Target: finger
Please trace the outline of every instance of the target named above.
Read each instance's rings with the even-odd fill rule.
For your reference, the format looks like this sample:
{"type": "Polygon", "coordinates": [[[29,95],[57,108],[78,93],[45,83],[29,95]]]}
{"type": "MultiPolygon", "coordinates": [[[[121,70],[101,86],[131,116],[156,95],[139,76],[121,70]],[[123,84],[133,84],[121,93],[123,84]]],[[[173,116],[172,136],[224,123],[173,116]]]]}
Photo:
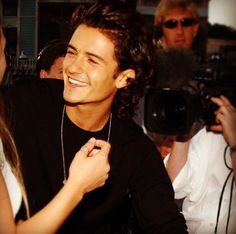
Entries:
{"type": "Polygon", "coordinates": [[[83,145],[80,149],[80,151],[81,151],[86,155],[90,152],[88,146],[87,145],[83,145]]]}
{"type": "Polygon", "coordinates": [[[218,110],[217,110],[214,112],[216,115],[220,113],[224,113],[224,114],[228,112],[229,111],[234,111],[234,108],[227,99],[223,96],[221,96],[221,98],[212,97],[211,99],[213,103],[217,104],[219,106],[218,110]]]}
{"type": "Polygon", "coordinates": [[[95,138],[91,138],[88,142],[81,147],[80,151],[84,153],[86,156],[91,152],[95,145],[96,139],[95,138]]]}
{"type": "Polygon", "coordinates": [[[222,132],[223,130],[222,126],[220,125],[213,125],[209,127],[211,131],[218,132],[222,132]]]}
{"type": "Polygon", "coordinates": [[[225,104],[233,109],[235,109],[235,108],[231,103],[228,98],[223,95],[220,96],[222,100],[223,100],[225,104]]]}
{"type": "Polygon", "coordinates": [[[219,97],[227,104],[231,105],[230,101],[229,100],[226,96],[222,95],[219,97]]]}
{"type": "Polygon", "coordinates": [[[101,149],[95,148],[90,152],[89,156],[91,156],[95,155],[100,152],[101,149]]]}
{"type": "Polygon", "coordinates": [[[221,95],[220,98],[216,97],[212,97],[211,100],[212,102],[216,104],[220,107],[222,107],[229,108],[233,110],[235,109],[233,105],[231,103],[228,98],[227,98],[223,95],[221,95]]]}
{"type": "Polygon", "coordinates": [[[106,154],[108,154],[110,151],[111,146],[110,143],[107,142],[103,140],[96,140],[95,146],[101,148],[101,152],[102,151],[106,154]]]}
{"type": "Polygon", "coordinates": [[[216,97],[211,97],[211,101],[219,106],[222,106],[224,103],[220,98],[216,97]]]}

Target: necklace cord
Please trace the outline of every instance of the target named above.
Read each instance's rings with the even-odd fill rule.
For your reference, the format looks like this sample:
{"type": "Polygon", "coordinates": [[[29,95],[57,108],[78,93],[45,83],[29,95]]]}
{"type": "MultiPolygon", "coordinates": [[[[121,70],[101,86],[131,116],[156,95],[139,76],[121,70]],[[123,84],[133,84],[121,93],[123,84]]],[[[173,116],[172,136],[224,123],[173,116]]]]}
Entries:
{"type": "Polygon", "coordinates": [[[64,121],[65,109],[65,105],[63,108],[62,114],[60,134],[61,144],[62,161],[63,163],[63,184],[65,184],[67,180],[66,170],[65,165],[64,147],[64,138],[63,140],[64,132],[63,134],[64,126],[64,121]]]}
{"type": "MultiPolygon", "coordinates": [[[[63,184],[65,184],[67,180],[66,165],[65,160],[64,143],[64,125],[65,109],[65,104],[62,111],[61,125],[60,128],[60,132],[61,148],[62,161],[63,167],[63,184]]],[[[112,122],[112,113],[110,113],[109,120],[109,125],[107,138],[107,142],[110,142],[110,138],[112,122]]]]}
{"type": "MultiPolygon", "coordinates": [[[[224,150],[224,163],[225,165],[230,171],[226,179],[222,188],[221,194],[219,200],[217,215],[216,223],[215,228],[214,234],[215,233],[217,233],[218,224],[219,220],[221,207],[222,203],[223,196],[225,191],[225,188],[230,177],[233,171],[233,170],[228,164],[226,158],[226,153],[229,146],[227,145],[224,150]]],[[[231,206],[232,202],[232,198],[234,183],[234,176],[232,179],[230,190],[230,199],[229,203],[227,219],[226,230],[226,234],[228,233],[228,229],[230,217],[231,206]]]]}

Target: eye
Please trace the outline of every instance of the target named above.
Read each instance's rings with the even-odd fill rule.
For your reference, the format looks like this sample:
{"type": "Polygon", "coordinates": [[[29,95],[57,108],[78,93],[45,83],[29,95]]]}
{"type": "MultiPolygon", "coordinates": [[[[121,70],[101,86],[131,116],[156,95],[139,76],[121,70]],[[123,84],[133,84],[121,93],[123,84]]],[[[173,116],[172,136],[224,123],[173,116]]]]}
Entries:
{"type": "Polygon", "coordinates": [[[72,55],[76,54],[75,53],[72,49],[68,49],[67,52],[67,54],[72,55]]]}
{"type": "Polygon", "coordinates": [[[98,62],[94,59],[92,58],[88,58],[88,60],[89,62],[94,64],[98,64],[98,62]]]}

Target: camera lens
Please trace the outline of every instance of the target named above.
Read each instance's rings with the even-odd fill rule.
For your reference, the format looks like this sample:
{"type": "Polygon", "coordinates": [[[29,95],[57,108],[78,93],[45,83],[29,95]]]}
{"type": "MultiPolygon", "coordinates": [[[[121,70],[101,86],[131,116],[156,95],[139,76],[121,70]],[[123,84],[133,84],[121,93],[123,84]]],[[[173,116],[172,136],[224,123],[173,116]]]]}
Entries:
{"type": "Polygon", "coordinates": [[[187,112],[186,108],[186,103],[183,96],[178,92],[177,92],[173,90],[169,92],[163,92],[158,96],[157,96],[154,108],[153,117],[155,118],[157,125],[159,125],[167,129],[169,128],[174,129],[179,129],[186,122],[187,112]]]}
{"type": "Polygon", "coordinates": [[[155,132],[164,134],[169,135],[179,135],[187,133],[190,129],[193,123],[196,118],[199,111],[200,106],[195,97],[189,93],[183,90],[155,89],[150,89],[147,93],[145,97],[145,108],[144,123],[147,130],[151,132],[155,132]]]}

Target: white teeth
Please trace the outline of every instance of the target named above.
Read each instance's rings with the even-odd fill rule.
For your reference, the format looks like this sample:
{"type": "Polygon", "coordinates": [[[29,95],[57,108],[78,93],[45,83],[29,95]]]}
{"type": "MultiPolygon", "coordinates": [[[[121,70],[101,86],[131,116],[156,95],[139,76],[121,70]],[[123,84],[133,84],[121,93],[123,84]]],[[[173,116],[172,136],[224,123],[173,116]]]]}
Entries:
{"type": "Polygon", "coordinates": [[[71,79],[72,78],[69,78],[69,82],[73,84],[78,84],[79,86],[79,81],[71,79]]]}
{"type": "Polygon", "coordinates": [[[70,83],[81,86],[85,86],[84,87],[88,85],[86,82],[75,80],[70,78],[68,79],[70,83]]]}

